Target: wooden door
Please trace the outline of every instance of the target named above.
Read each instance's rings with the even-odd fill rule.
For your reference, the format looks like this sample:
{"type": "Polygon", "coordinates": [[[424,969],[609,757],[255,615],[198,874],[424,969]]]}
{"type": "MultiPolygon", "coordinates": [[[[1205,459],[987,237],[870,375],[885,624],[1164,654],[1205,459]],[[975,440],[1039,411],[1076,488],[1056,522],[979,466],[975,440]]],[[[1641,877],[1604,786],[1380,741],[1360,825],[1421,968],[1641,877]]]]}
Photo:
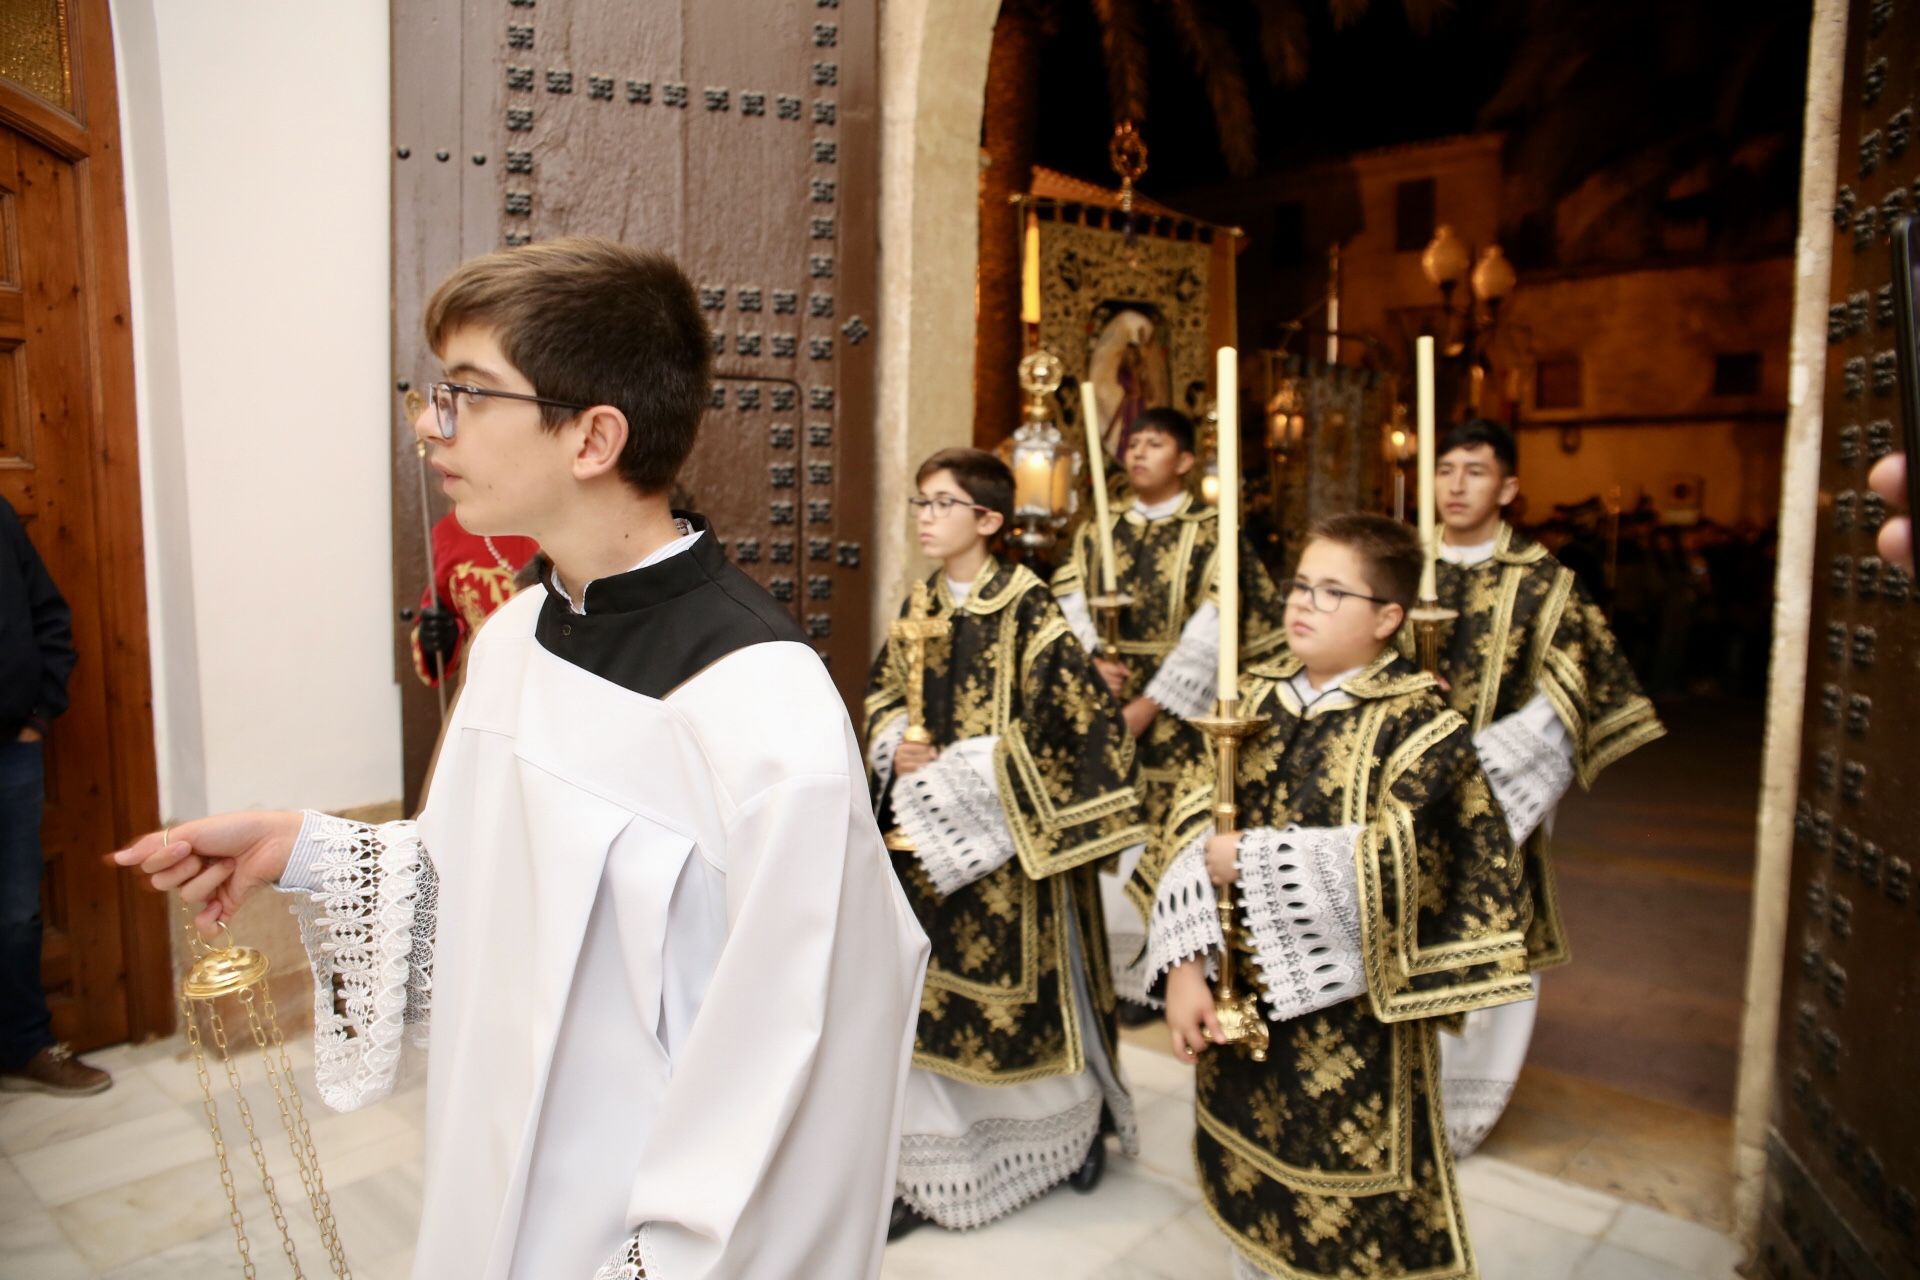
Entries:
{"type": "Polygon", "coordinates": [[[1920,770],[1911,735],[1920,706],[1920,591],[1911,572],[1877,558],[1874,538],[1888,510],[1866,485],[1867,469],[1901,440],[1896,327],[1887,230],[1920,199],[1920,153],[1914,134],[1920,67],[1920,9],[1869,0],[1849,5],[1845,78],[1841,101],[1815,569],[1779,1045],[1757,1273],[1772,1280],[1888,1280],[1920,1274],[1920,1020],[1920,831],[1912,807],[1920,770]]]}
{"type": "MultiPolygon", "coordinates": [[[[877,0],[684,0],[636,6],[569,0],[398,0],[393,6],[395,391],[428,377],[435,365],[418,331],[426,291],[462,257],[540,238],[593,233],[674,253],[695,281],[714,336],[716,386],[700,440],[682,478],[683,497],[709,518],[726,552],[796,614],[851,706],[858,707],[868,667],[866,542],[871,526],[877,235],[877,0]]],[[[393,479],[396,612],[411,610],[423,586],[421,495],[411,440],[396,411],[393,479]]],[[[396,666],[402,685],[409,801],[416,792],[439,726],[434,700],[412,676],[404,617],[396,630],[396,666]]]]}
{"type": "Polygon", "coordinates": [[[102,865],[98,856],[154,822],[155,794],[131,379],[124,224],[106,5],[98,3],[27,7],[18,17],[39,39],[24,39],[0,78],[0,493],[13,506],[71,608],[78,663],[70,684],[71,705],[46,739],[47,797],[43,835],[44,978],[57,1036],[83,1049],[167,1030],[171,1024],[164,901],[136,898],[129,879],[102,865]]]}

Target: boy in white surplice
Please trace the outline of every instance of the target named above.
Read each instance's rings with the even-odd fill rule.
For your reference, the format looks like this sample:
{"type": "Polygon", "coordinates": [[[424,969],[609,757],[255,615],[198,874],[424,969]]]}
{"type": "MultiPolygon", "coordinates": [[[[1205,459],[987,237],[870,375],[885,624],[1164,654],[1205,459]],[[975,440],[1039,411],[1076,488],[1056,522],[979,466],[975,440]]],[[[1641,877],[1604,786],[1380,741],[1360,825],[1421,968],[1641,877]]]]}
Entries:
{"type": "Polygon", "coordinates": [[[211,930],[262,884],[293,895],[316,976],[315,1062],[321,1096],[342,1110],[387,1096],[405,1048],[424,1045],[431,1013],[424,1199],[414,1276],[501,1280],[877,1276],[897,1156],[903,1088],[927,946],[886,863],[851,726],[819,659],[785,610],[728,562],[700,517],[671,512],[667,497],[708,401],[710,337],[691,284],[671,260],[599,239],[549,241],[469,261],[442,285],[427,308],[428,340],[447,371],[415,427],[465,529],[536,538],[546,555],[542,589],[521,592],[478,631],[419,820],[369,826],[313,813],[239,813],[183,824],[114,855],[200,907],[197,924],[211,930]]]}
{"type": "Polygon", "coordinates": [[[1129,1152],[1135,1147],[1132,1109],[1115,1061],[1113,1003],[1097,872],[1147,835],[1139,820],[1132,739],[1113,700],[1044,583],[1026,566],[1002,564],[989,554],[989,541],[1012,516],[1013,480],[1004,462],[980,450],[950,448],[920,467],[913,503],[921,551],[942,562],[921,597],[944,637],[926,642],[924,671],[916,672],[905,641],[892,639],[875,662],[866,702],[867,755],[879,811],[912,845],[896,855],[896,870],[932,946],[908,1092],[894,1234],[931,1220],[949,1228],[980,1227],[1069,1178],[1077,1190],[1092,1190],[1104,1167],[1103,1113],[1129,1152]]]}

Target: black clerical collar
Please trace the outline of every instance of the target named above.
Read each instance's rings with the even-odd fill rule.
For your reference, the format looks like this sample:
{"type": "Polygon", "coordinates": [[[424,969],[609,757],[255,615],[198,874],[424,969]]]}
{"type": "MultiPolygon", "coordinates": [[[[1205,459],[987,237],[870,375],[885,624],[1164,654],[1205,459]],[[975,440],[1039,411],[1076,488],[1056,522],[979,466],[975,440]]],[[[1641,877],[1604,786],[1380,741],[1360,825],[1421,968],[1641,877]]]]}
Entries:
{"type": "Polygon", "coordinates": [[[586,613],[575,615],[565,594],[544,579],[548,593],[536,624],[535,639],[547,652],[646,697],[662,697],[707,666],[750,644],[783,641],[809,643],[792,615],[759,585],[728,561],[707,520],[695,514],[675,512],[702,535],[686,549],[657,563],[589,583],[585,595],[586,613]]]}

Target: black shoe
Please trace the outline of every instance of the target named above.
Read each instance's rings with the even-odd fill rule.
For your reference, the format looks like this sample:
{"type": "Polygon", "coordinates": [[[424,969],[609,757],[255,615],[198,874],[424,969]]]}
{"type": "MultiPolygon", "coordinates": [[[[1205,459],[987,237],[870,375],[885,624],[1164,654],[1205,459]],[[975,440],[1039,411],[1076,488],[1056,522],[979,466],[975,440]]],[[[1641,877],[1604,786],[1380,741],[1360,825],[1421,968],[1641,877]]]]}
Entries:
{"type": "Polygon", "coordinates": [[[896,1198],[893,1203],[887,1237],[889,1242],[899,1239],[921,1226],[926,1224],[929,1220],[902,1198],[896,1198]]]}
{"type": "Polygon", "coordinates": [[[1076,1192],[1084,1194],[1092,1192],[1099,1184],[1104,1174],[1105,1164],[1105,1140],[1097,1134],[1082,1164],[1066,1179],[1076,1192]]]}
{"type": "Polygon", "coordinates": [[[1121,1026],[1130,1028],[1144,1026],[1159,1020],[1160,1012],[1148,1005],[1123,998],[1116,1000],[1116,1019],[1121,1026]]]}

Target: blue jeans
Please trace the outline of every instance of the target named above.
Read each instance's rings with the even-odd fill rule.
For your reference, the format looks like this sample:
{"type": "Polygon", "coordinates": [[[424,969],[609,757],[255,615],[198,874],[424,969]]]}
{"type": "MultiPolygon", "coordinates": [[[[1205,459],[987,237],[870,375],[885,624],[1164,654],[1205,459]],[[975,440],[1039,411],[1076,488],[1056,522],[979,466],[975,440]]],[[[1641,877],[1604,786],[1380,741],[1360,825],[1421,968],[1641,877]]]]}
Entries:
{"type": "Polygon", "coordinates": [[[54,1042],[49,1011],[41,982],[42,921],[40,912],[43,862],[40,840],[44,790],[43,747],[37,742],[0,741],[0,1072],[19,1069],[38,1052],[54,1042]]]}

